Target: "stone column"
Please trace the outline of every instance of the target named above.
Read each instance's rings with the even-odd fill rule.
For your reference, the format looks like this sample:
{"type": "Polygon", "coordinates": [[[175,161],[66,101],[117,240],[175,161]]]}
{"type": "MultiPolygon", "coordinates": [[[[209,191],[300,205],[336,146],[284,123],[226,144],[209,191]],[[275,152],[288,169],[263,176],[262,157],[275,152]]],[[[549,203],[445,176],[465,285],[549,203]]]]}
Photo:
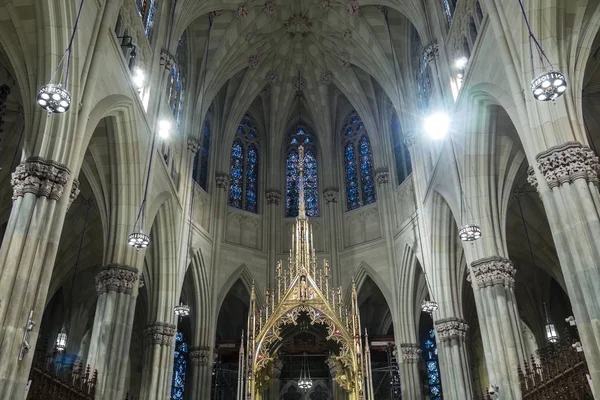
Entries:
{"type": "Polygon", "coordinates": [[[88,364],[98,371],[98,383],[95,398],[99,400],[119,399],[124,398],[127,391],[125,385],[129,363],[129,352],[137,295],[133,295],[138,276],[137,268],[114,264],[102,267],[96,278],[96,288],[98,296],[88,358],[88,364]]]}
{"type": "Polygon", "coordinates": [[[189,389],[191,394],[189,398],[200,399],[210,399],[211,394],[212,364],[208,361],[212,359],[212,349],[207,346],[203,346],[199,347],[194,347],[190,348],[189,355],[191,366],[188,375],[190,379],[189,389]]]}
{"type": "Polygon", "coordinates": [[[140,394],[139,398],[146,400],[163,400],[169,397],[169,391],[172,374],[174,354],[174,346],[176,330],[176,326],[171,324],[159,322],[155,322],[146,327],[144,348],[145,346],[144,369],[142,375],[142,381],[140,394]]]}
{"type": "Polygon", "coordinates": [[[402,398],[405,400],[420,400],[423,398],[422,393],[422,386],[419,374],[419,364],[421,351],[418,344],[408,343],[402,343],[400,346],[401,357],[399,358],[400,362],[402,393],[402,398]]]}
{"type": "Polygon", "coordinates": [[[436,338],[438,346],[438,354],[440,365],[444,398],[450,400],[467,400],[473,398],[471,373],[468,361],[466,342],[466,337],[469,327],[465,321],[459,318],[452,317],[435,321],[436,338]]]}
{"type": "Polygon", "coordinates": [[[514,291],[514,278],[516,271],[511,261],[502,257],[495,256],[477,260],[470,263],[470,273],[467,279],[472,283],[482,336],[483,345],[490,384],[496,385],[500,387],[502,399],[520,399],[521,395],[517,371],[518,365],[522,362],[524,355],[519,316],[514,291]]]}
{"type": "Polygon", "coordinates": [[[536,156],[538,175],[544,178],[546,185],[540,184],[530,177],[530,182],[537,184],[547,214],[573,310],[594,388],[596,393],[600,393],[600,295],[600,249],[598,245],[600,236],[600,193],[598,187],[599,160],[596,154],[588,147],[578,142],[568,142],[562,145],[552,147],[536,156]]]}
{"type": "MultiPolygon", "coordinates": [[[[341,212],[339,203],[338,205],[339,192],[338,188],[330,187],[324,190],[323,195],[327,211],[326,213],[330,241],[331,257],[331,265],[339,265],[338,260],[338,226],[337,221],[341,221],[341,212]]],[[[341,272],[342,268],[335,268],[332,282],[333,287],[338,287],[341,283],[341,272]]],[[[341,228],[339,232],[342,232],[341,228]]]]}
{"type": "Polygon", "coordinates": [[[18,165],[12,175],[11,183],[13,187],[13,203],[0,253],[0,399],[24,399],[33,353],[35,348],[41,320],[67,206],[70,188],[70,170],[63,164],[41,157],[31,157],[18,165]]]}
{"type": "Polygon", "coordinates": [[[275,287],[275,269],[277,253],[277,240],[279,236],[277,226],[279,218],[281,215],[281,208],[279,207],[282,196],[281,192],[274,189],[271,189],[266,192],[267,208],[266,207],[267,223],[269,228],[268,235],[268,248],[269,258],[268,277],[268,281],[267,286],[271,286],[273,290],[275,287]]]}

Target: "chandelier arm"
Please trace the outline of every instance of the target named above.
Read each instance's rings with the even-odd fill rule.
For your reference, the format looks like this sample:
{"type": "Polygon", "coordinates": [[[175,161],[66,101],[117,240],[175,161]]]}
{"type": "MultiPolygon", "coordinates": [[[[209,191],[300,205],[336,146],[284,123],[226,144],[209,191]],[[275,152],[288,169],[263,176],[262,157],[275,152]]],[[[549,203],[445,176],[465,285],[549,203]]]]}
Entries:
{"type": "Polygon", "coordinates": [[[67,65],[64,86],[67,90],[70,73],[70,69],[72,54],[72,49],[74,41],[75,35],[79,22],[82,13],[83,5],[85,0],[81,0],[79,5],[79,9],[77,15],[69,41],[69,44],[66,51],[67,53],[67,65]]]}
{"type": "Polygon", "coordinates": [[[530,38],[534,43],[540,54],[540,58],[543,56],[550,65],[551,68],[554,69],[554,66],[545,53],[541,44],[537,39],[534,34],[531,27],[530,23],[525,10],[522,0],[518,0],[519,2],[520,8],[529,33],[530,38]]]}

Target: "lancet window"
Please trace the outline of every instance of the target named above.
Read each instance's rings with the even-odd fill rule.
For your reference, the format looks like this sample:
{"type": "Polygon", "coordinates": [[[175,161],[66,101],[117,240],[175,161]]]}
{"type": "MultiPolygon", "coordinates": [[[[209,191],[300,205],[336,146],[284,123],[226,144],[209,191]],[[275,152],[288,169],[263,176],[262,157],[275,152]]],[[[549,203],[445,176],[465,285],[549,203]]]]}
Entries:
{"type": "Polygon", "coordinates": [[[298,215],[299,175],[298,163],[299,153],[298,148],[300,145],[304,146],[304,184],[306,211],[307,216],[312,217],[319,215],[318,167],[315,138],[311,130],[307,126],[302,125],[291,130],[288,136],[288,145],[286,151],[286,217],[295,217],[298,215]]]}
{"type": "Polygon", "coordinates": [[[428,335],[423,344],[423,352],[426,368],[429,390],[429,398],[432,400],[442,400],[443,398],[439,368],[438,353],[435,336],[435,330],[430,328],[428,335]]]}
{"type": "Polygon", "coordinates": [[[391,130],[393,139],[397,181],[398,185],[404,182],[412,172],[410,153],[408,148],[404,142],[404,137],[402,133],[399,120],[396,114],[393,116],[391,130]]]}
{"type": "Polygon", "coordinates": [[[172,400],[180,400],[184,399],[188,358],[188,345],[182,333],[181,332],[177,332],[174,356],[173,372],[172,376],[171,397],[172,400]]]}
{"type": "Polygon", "coordinates": [[[230,159],[230,172],[231,180],[228,204],[233,207],[256,213],[258,212],[257,200],[258,196],[259,145],[256,125],[248,115],[245,115],[238,127],[232,147],[230,159]]]}
{"type": "Polygon", "coordinates": [[[371,146],[367,131],[362,121],[354,110],[347,118],[342,132],[343,138],[343,147],[346,191],[347,209],[351,210],[376,202],[376,196],[374,178],[374,166],[371,146]]]}
{"type": "Polygon", "coordinates": [[[151,42],[154,23],[155,21],[156,6],[157,0],[136,0],[137,9],[142,21],[144,27],[145,35],[148,39],[149,42],[151,42]]]}
{"type": "Polygon", "coordinates": [[[442,6],[448,22],[448,25],[451,25],[452,23],[454,11],[456,7],[456,0],[441,0],[442,6]]]}
{"type": "Polygon", "coordinates": [[[182,118],[184,102],[188,56],[187,43],[187,33],[185,32],[179,39],[177,51],[175,58],[175,62],[171,68],[171,70],[167,92],[170,107],[178,128],[182,118]]]}
{"type": "Polygon", "coordinates": [[[413,60],[413,66],[416,73],[417,91],[418,106],[424,112],[428,107],[432,92],[432,74],[428,56],[423,50],[420,37],[415,27],[412,28],[411,43],[411,56],[413,60]]]}
{"type": "Polygon", "coordinates": [[[211,127],[209,118],[206,118],[204,124],[201,140],[200,147],[194,158],[192,177],[196,183],[198,183],[206,192],[207,188],[207,181],[209,164],[211,132],[211,127]]]}

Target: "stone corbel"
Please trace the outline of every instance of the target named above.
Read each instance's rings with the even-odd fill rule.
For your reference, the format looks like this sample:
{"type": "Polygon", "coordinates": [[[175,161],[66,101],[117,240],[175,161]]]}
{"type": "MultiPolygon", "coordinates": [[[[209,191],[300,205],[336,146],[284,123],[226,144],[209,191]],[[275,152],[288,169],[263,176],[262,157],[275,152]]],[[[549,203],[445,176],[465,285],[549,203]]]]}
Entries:
{"type": "Polygon", "coordinates": [[[272,205],[279,205],[282,196],[281,192],[278,191],[273,189],[269,189],[266,193],[267,204],[272,205]]]}
{"type": "Polygon", "coordinates": [[[80,183],[78,179],[74,178],[71,189],[68,207],[67,209],[69,209],[80,193],[80,191],[79,187],[80,183]]]}
{"type": "Polygon", "coordinates": [[[188,151],[192,154],[198,153],[197,152],[199,148],[199,144],[198,140],[191,138],[189,138],[187,143],[188,151]]]}
{"type": "Polygon", "coordinates": [[[167,50],[163,49],[161,50],[160,59],[160,65],[164,67],[166,71],[171,71],[171,70],[175,64],[174,57],[167,50]]]}
{"type": "Polygon", "coordinates": [[[224,190],[228,189],[230,177],[228,174],[220,172],[219,172],[215,174],[215,180],[217,188],[226,189],[224,190]]]}
{"type": "Polygon", "coordinates": [[[339,192],[338,188],[329,187],[329,188],[324,189],[324,193],[323,191],[325,203],[326,205],[332,203],[337,203],[338,199],[339,192]]]}
{"type": "Polygon", "coordinates": [[[425,60],[429,63],[433,62],[439,55],[439,47],[437,41],[434,40],[424,47],[422,55],[425,60]]]}
{"type": "Polygon", "coordinates": [[[389,181],[389,172],[388,168],[383,167],[385,168],[380,168],[375,171],[375,178],[378,185],[387,184],[389,181]]]}

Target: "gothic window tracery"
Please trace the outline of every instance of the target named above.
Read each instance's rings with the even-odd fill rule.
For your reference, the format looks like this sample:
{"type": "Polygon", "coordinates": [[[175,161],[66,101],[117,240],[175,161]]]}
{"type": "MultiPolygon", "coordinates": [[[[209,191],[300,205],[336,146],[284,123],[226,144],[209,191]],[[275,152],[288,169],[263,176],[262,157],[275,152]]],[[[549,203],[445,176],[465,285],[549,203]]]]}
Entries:
{"type": "Polygon", "coordinates": [[[137,9],[143,24],[144,28],[145,35],[148,39],[150,43],[152,39],[153,28],[155,20],[156,6],[156,0],[136,0],[137,9]]]}
{"type": "Polygon", "coordinates": [[[200,148],[196,153],[194,159],[192,177],[206,192],[207,190],[207,181],[209,164],[211,133],[211,126],[208,116],[205,120],[202,135],[200,148]]]}
{"type": "Polygon", "coordinates": [[[367,131],[362,121],[355,110],[348,117],[343,129],[344,162],[347,208],[349,211],[375,202],[376,198],[374,175],[374,169],[372,151],[367,131]]]}
{"type": "Polygon", "coordinates": [[[187,43],[187,34],[185,31],[180,38],[178,44],[177,52],[175,58],[175,62],[171,69],[168,87],[168,93],[169,104],[178,128],[179,128],[181,121],[183,112],[185,89],[188,56],[187,43]]]}
{"type": "Polygon", "coordinates": [[[441,0],[443,9],[447,19],[448,25],[452,25],[453,15],[454,11],[456,7],[456,0],[441,0]]]}
{"type": "Polygon", "coordinates": [[[258,179],[259,157],[259,146],[256,125],[247,114],[242,120],[238,127],[232,147],[230,161],[230,171],[231,181],[228,202],[229,206],[245,210],[254,213],[258,213],[258,179]]]}
{"type": "Polygon", "coordinates": [[[171,399],[174,400],[183,400],[185,388],[188,358],[188,345],[182,333],[181,332],[177,332],[174,356],[173,372],[172,376],[171,399]]]}
{"type": "Polygon", "coordinates": [[[435,336],[435,331],[433,328],[429,330],[428,336],[424,342],[423,347],[423,354],[425,362],[430,395],[428,396],[432,400],[442,400],[443,398],[439,368],[438,353],[435,336]]]}
{"type": "Polygon", "coordinates": [[[304,185],[306,212],[307,216],[312,217],[318,216],[319,212],[318,168],[315,139],[311,130],[305,125],[292,129],[288,135],[288,145],[286,151],[286,217],[296,217],[298,213],[299,178],[298,161],[299,156],[298,147],[304,145],[304,185]]]}

